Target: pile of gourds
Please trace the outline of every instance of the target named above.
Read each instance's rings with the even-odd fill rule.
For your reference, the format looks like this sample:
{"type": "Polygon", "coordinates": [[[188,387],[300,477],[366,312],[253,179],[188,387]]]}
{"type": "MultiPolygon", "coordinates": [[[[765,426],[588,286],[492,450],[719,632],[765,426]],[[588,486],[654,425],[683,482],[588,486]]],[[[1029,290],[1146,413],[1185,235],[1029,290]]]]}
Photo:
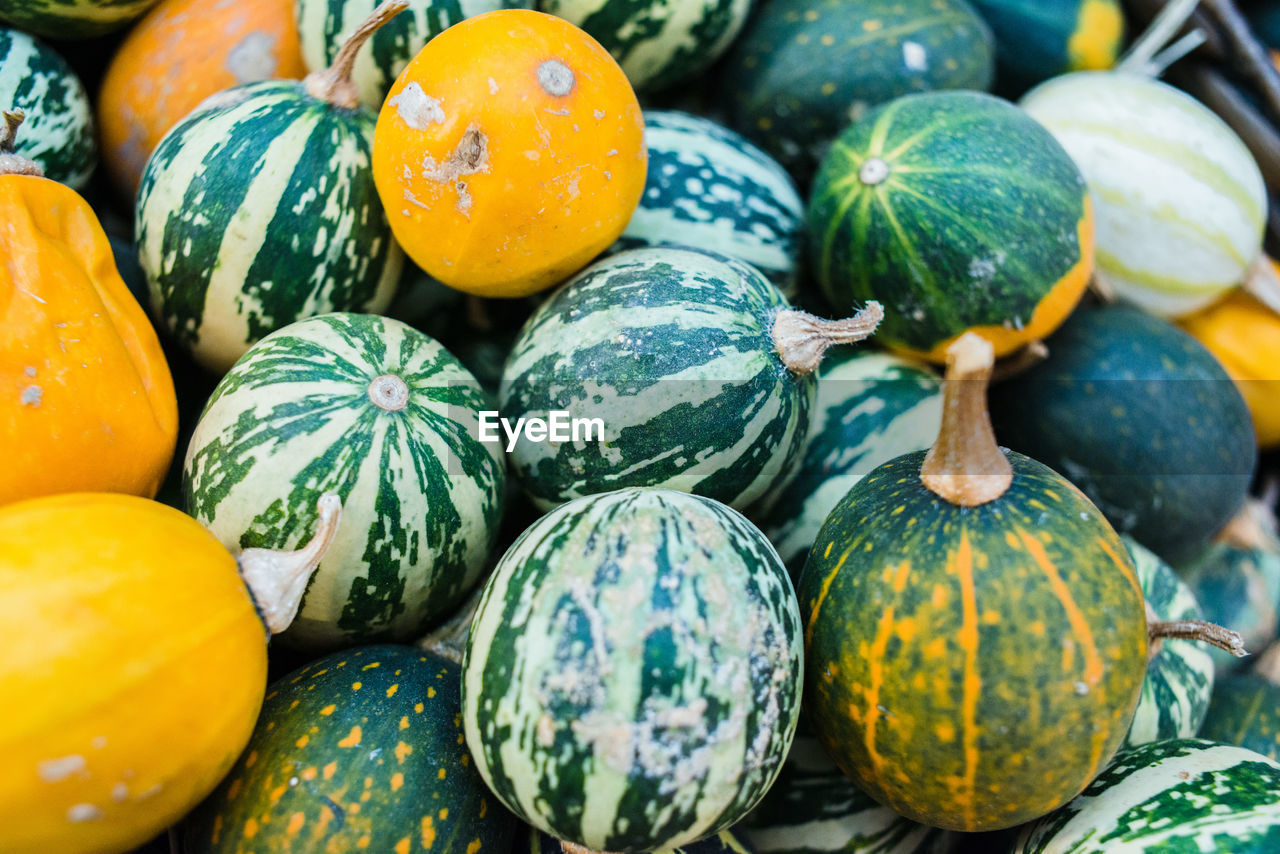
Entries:
{"type": "Polygon", "coordinates": [[[0,6],[0,851],[9,852],[611,852],[1115,852],[1280,850],[1280,545],[1275,518],[1280,440],[1280,269],[1272,208],[1280,176],[1280,18],[1265,4],[1207,0],[651,0],[13,0],[0,6]]]}

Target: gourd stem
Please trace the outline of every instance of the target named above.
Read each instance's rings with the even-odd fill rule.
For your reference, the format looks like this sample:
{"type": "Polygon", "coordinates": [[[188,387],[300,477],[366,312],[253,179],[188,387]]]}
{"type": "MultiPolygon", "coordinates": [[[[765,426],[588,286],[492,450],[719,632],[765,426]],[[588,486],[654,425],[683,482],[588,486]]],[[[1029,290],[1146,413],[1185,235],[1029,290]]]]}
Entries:
{"type": "Polygon", "coordinates": [[[598,852],[581,845],[567,841],[561,840],[560,845],[563,854],[610,854],[610,852],[598,852]]]}
{"type": "Polygon", "coordinates": [[[1029,342],[1016,352],[997,362],[993,369],[992,382],[1001,382],[1019,376],[1047,359],[1049,354],[1049,350],[1043,341],[1037,339],[1029,342]]]}
{"type": "Polygon", "coordinates": [[[25,112],[21,110],[0,111],[3,117],[3,127],[0,127],[0,175],[26,175],[36,177],[44,177],[44,171],[40,165],[29,159],[16,154],[16,141],[18,130],[25,118],[25,112]]]}
{"type": "Polygon", "coordinates": [[[1247,499],[1244,506],[1215,537],[1215,542],[1241,550],[1267,550],[1273,548],[1275,534],[1275,521],[1268,507],[1262,502],[1255,499],[1247,499]]]}
{"type": "Polygon", "coordinates": [[[418,646],[460,665],[469,635],[471,625],[484,589],[482,584],[468,599],[451,618],[418,641],[418,646]]]}
{"type": "Polygon", "coordinates": [[[1208,37],[1200,29],[1195,29],[1185,35],[1151,59],[1145,71],[1150,77],[1161,77],[1168,68],[1208,41],[1208,37]]]}
{"type": "Polygon", "coordinates": [[[1248,654],[1241,637],[1238,633],[1213,623],[1197,620],[1148,621],[1148,638],[1151,643],[1164,638],[1201,641],[1217,647],[1237,657],[1244,657],[1248,654]]]}
{"type": "Polygon", "coordinates": [[[311,540],[300,549],[292,551],[252,548],[244,550],[237,559],[241,575],[250,590],[259,613],[270,634],[278,634],[288,628],[295,618],[308,582],[335,538],[341,517],[341,500],[335,492],[325,492],[317,501],[318,523],[311,540]]]}
{"type": "Polygon", "coordinates": [[[789,309],[777,312],[773,320],[771,335],[777,354],[788,369],[801,376],[812,373],[819,365],[827,348],[833,345],[855,343],[863,340],[873,333],[883,318],[883,308],[879,302],[871,301],[851,318],[840,320],[823,319],[802,311],[789,309]]]}
{"type": "Polygon", "coordinates": [[[1194,12],[1200,0],[1172,0],[1167,3],[1148,28],[1133,44],[1116,66],[1116,71],[1147,76],[1157,76],[1151,73],[1153,57],[1168,45],[1170,41],[1184,25],[1194,12]]]}
{"type": "Polygon", "coordinates": [[[921,479],[929,490],[952,504],[967,507],[979,506],[995,500],[1004,494],[1012,484],[1012,466],[997,444],[988,411],[986,395],[994,364],[994,352],[991,344],[976,333],[966,332],[948,348],[943,397],[942,423],[937,439],[927,454],[921,470],[921,479]]]}
{"type": "Polygon", "coordinates": [[[1243,285],[1244,290],[1272,311],[1280,314],[1280,276],[1265,253],[1261,253],[1246,273],[1243,285]]]}
{"type": "Polygon", "coordinates": [[[393,17],[409,7],[407,0],[386,0],[374,10],[343,44],[333,62],[327,69],[309,74],[304,81],[305,90],[312,96],[343,108],[353,109],[359,106],[359,92],[352,79],[352,71],[357,54],[367,40],[382,26],[393,17]]]}

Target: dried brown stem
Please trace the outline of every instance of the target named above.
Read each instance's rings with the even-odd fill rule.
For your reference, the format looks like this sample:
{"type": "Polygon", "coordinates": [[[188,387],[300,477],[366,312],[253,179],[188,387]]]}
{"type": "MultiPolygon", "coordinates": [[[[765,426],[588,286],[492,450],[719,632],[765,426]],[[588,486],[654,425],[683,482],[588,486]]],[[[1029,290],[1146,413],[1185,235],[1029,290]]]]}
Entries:
{"type": "Polygon", "coordinates": [[[1241,637],[1238,633],[1213,623],[1196,620],[1148,621],[1148,633],[1149,641],[1154,644],[1157,640],[1170,639],[1193,640],[1211,644],[1237,657],[1244,657],[1248,654],[1241,637]]]}
{"type": "Polygon", "coordinates": [[[1042,340],[1033,340],[1014,353],[998,361],[993,368],[992,377],[992,382],[1001,382],[1019,376],[1047,359],[1050,351],[1042,340]]]}
{"type": "Polygon", "coordinates": [[[16,140],[19,128],[25,119],[25,114],[23,110],[0,111],[3,118],[3,127],[0,127],[0,175],[25,175],[44,178],[44,172],[40,165],[29,159],[16,154],[16,140]]]}
{"type": "Polygon", "coordinates": [[[807,375],[817,369],[827,348],[833,345],[855,343],[869,337],[875,330],[883,318],[883,309],[880,303],[870,300],[863,309],[850,318],[839,320],[822,319],[802,311],[789,309],[778,312],[774,318],[771,333],[776,352],[787,368],[799,375],[807,375]]]}
{"type": "Polygon", "coordinates": [[[374,10],[343,44],[329,68],[308,75],[303,82],[309,95],[343,108],[354,109],[359,105],[359,92],[352,79],[352,71],[357,54],[366,41],[382,26],[393,17],[409,7],[407,0],[387,0],[374,10]]]}

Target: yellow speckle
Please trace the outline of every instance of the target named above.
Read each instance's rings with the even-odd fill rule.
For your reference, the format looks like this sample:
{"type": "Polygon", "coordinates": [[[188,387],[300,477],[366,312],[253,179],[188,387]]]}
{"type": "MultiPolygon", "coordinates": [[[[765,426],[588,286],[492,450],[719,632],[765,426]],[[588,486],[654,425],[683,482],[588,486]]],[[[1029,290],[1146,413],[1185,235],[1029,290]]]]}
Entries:
{"type": "Polygon", "coordinates": [[[464,735],[460,733],[457,737],[457,743],[460,745],[464,743],[464,735]]]}
{"type": "Polygon", "coordinates": [[[411,841],[409,837],[405,837],[398,841],[394,848],[395,854],[409,854],[411,845],[411,841]]]}
{"type": "MultiPolygon", "coordinates": [[[[823,83],[820,89],[821,94],[825,96],[830,96],[836,91],[836,87],[835,83],[829,81],[824,83],[823,83]]],[[[830,546],[829,544],[827,555],[825,556],[829,556],[830,550],[830,546]]]]}
{"type": "Polygon", "coordinates": [[[245,768],[251,768],[255,764],[258,758],[258,754],[256,750],[250,751],[245,760],[245,768]]]}
{"type": "Polygon", "coordinates": [[[350,815],[355,815],[359,813],[361,808],[359,803],[353,803],[355,802],[349,804],[347,810],[350,815]]]}
{"type": "Polygon", "coordinates": [[[361,794],[360,799],[361,804],[370,800],[372,796],[372,792],[370,790],[366,790],[361,794]]]}
{"type": "Polygon", "coordinates": [[[337,768],[337,764],[335,760],[323,767],[322,775],[324,780],[330,780],[336,772],[337,768]]]}
{"type": "Polygon", "coordinates": [[[424,849],[430,849],[433,845],[435,838],[435,831],[432,818],[429,816],[423,816],[421,824],[421,831],[422,845],[424,849]]]}
{"type": "Polygon", "coordinates": [[[464,753],[461,757],[461,764],[465,767],[469,766],[469,755],[464,753]]]}
{"type": "Polygon", "coordinates": [[[818,20],[819,15],[816,10],[811,9],[804,12],[804,19],[809,22],[813,22],[818,20]]]}
{"type": "Polygon", "coordinates": [[[364,779],[364,786],[366,790],[372,788],[374,781],[371,776],[366,776],[364,779]]]}
{"type": "Polygon", "coordinates": [[[480,818],[485,818],[487,811],[487,800],[482,798],[480,803],[479,812],[478,814],[480,818]]]}
{"type": "Polygon", "coordinates": [[[955,737],[955,729],[953,724],[947,721],[942,721],[935,729],[936,734],[940,741],[945,743],[949,743],[953,741],[955,737]]]}
{"type": "Polygon", "coordinates": [[[478,854],[481,848],[481,842],[478,837],[468,844],[466,851],[466,854],[478,854]]]}
{"type": "Polygon", "coordinates": [[[361,667],[362,671],[367,670],[374,669],[380,666],[380,662],[374,662],[361,667]]]}
{"type": "Polygon", "coordinates": [[[362,734],[360,726],[357,725],[352,727],[347,737],[338,742],[338,746],[344,748],[354,747],[360,744],[362,734]]]}
{"type": "Polygon", "coordinates": [[[297,708],[300,704],[300,700],[295,699],[291,703],[288,710],[291,711],[297,708]]]}
{"type": "Polygon", "coordinates": [[[288,788],[287,784],[283,784],[273,789],[269,794],[269,800],[272,805],[278,802],[288,788]]]}
{"type": "Polygon", "coordinates": [[[796,36],[795,40],[796,44],[803,45],[807,45],[810,41],[810,36],[806,33],[801,33],[796,36]]]}
{"type": "Polygon", "coordinates": [[[422,713],[424,709],[424,704],[420,702],[414,705],[414,709],[415,713],[422,713]]]}
{"type": "Polygon", "coordinates": [[[828,542],[828,544],[824,552],[824,558],[829,558],[834,546],[834,541],[828,542]]]}
{"type": "Polygon", "coordinates": [[[402,763],[406,757],[412,753],[413,751],[412,747],[403,741],[398,741],[397,745],[394,752],[398,761],[402,763]]]}
{"type": "Polygon", "coordinates": [[[934,585],[931,596],[931,604],[934,609],[942,608],[948,600],[948,591],[946,587],[942,585],[934,585]]]}
{"type": "Polygon", "coordinates": [[[820,43],[825,46],[830,46],[834,45],[835,41],[835,37],[830,34],[825,34],[820,37],[820,43]]]}
{"type": "Polygon", "coordinates": [[[309,736],[304,734],[295,743],[297,748],[305,748],[309,742],[309,736]]]}
{"type": "Polygon", "coordinates": [[[221,814],[217,814],[214,819],[211,838],[211,842],[215,845],[219,842],[223,821],[221,814]]]}
{"type": "Polygon", "coordinates": [[[446,776],[446,769],[442,767],[438,772],[438,778],[443,780],[446,776]]]}
{"type": "Polygon", "coordinates": [[[287,836],[293,836],[297,835],[304,825],[305,821],[305,816],[303,812],[299,811],[292,814],[286,829],[287,836]]]}
{"type": "Polygon", "coordinates": [[[393,792],[397,791],[403,786],[404,778],[402,773],[398,772],[392,775],[390,784],[393,792]]]}
{"type": "Polygon", "coordinates": [[[878,19],[868,19],[862,23],[862,28],[867,32],[872,32],[880,30],[883,26],[883,22],[878,19]]]}
{"type": "Polygon", "coordinates": [[[428,698],[434,698],[436,694],[434,687],[429,686],[427,692],[428,698]]]}
{"type": "Polygon", "coordinates": [[[336,705],[331,704],[321,709],[319,714],[323,716],[328,716],[332,714],[336,709],[336,705]]]}
{"type": "Polygon", "coordinates": [[[393,697],[398,690],[398,684],[393,684],[388,688],[385,695],[389,698],[393,697]]]}
{"type": "Polygon", "coordinates": [[[310,767],[305,769],[300,776],[305,780],[310,781],[315,779],[318,773],[316,767],[310,767]]]}
{"type": "Polygon", "coordinates": [[[402,731],[410,727],[409,720],[407,716],[402,716],[399,725],[399,729],[402,731]]]}
{"type": "Polygon", "coordinates": [[[439,812],[439,818],[442,820],[446,820],[448,816],[448,808],[442,808],[439,812]]]}
{"type": "Polygon", "coordinates": [[[362,687],[362,682],[357,681],[353,683],[351,687],[353,691],[359,691],[362,687]]]}
{"type": "Polygon", "coordinates": [[[944,657],[946,652],[946,639],[941,637],[935,639],[925,646],[923,653],[926,660],[935,659],[944,657]]]}
{"type": "Polygon", "coordinates": [[[243,834],[244,838],[251,839],[255,836],[259,829],[259,824],[255,819],[251,817],[244,823],[243,834]]]}
{"type": "Polygon", "coordinates": [[[1039,620],[1037,620],[1030,623],[1027,628],[1029,632],[1038,637],[1044,637],[1046,629],[1044,622],[1039,620]]]}
{"type": "Polygon", "coordinates": [[[356,842],[356,847],[360,849],[364,849],[368,847],[370,843],[370,839],[367,835],[359,838],[356,842]]]}
{"type": "Polygon", "coordinates": [[[766,117],[762,117],[757,120],[757,125],[760,130],[769,131],[772,127],[772,122],[770,118],[766,117]]]}

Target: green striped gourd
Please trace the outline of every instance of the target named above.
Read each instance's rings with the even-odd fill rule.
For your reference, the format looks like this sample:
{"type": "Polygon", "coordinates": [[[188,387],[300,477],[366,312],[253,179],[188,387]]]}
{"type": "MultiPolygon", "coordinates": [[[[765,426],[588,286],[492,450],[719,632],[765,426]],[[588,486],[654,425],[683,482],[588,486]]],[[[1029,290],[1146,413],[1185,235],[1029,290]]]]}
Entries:
{"type": "MultiPolygon", "coordinates": [[[[1189,738],[1198,734],[1205,719],[1214,685],[1214,664],[1206,647],[1190,640],[1161,638],[1151,642],[1146,672],[1139,701],[1122,749],[1126,749],[1150,742],[1176,738],[1189,738]]],[[[1150,608],[1149,617],[1163,621],[1204,619],[1192,592],[1170,567],[1153,553],[1128,537],[1121,537],[1134,564],[1146,602],[1150,608]]]]}
{"type": "Polygon", "coordinates": [[[576,497],[631,486],[661,486],[706,495],[740,509],[761,496],[775,481],[788,476],[798,462],[815,390],[813,363],[801,366],[785,331],[800,323],[821,341],[819,327],[831,324],[790,309],[781,292],[751,266],[725,256],[679,247],[661,247],[620,252],[587,268],[546,300],[524,326],[504,369],[500,393],[502,416],[514,426],[519,418],[547,418],[558,410],[571,418],[598,418],[604,432],[567,441],[521,437],[508,452],[512,468],[533,501],[544,510],[576,497]]]}
{"type": "Polygon", "coordinates": [[[17,140],[16,154],[35,161],[43,168],[45,177],[61,182],[77,190],[84,189],[96,164],[97,155],[89,98],[76,74],[55,51],[37,39],[16,30],[0,27],[0,103],[5,109],[22,110],[25,114],[22,131],[17,140]]]}
{"type": "Polygon", "coordinates": [[[1115,63],[1124,40],[1125,22],[1123,10],[1119,0],[973,0],[974,5],[992,29],[996,41],[998,76],[1002,85],[1025,88],[1057,75],[1073,71],[1110,69],[1115,63]]]}
{"type": "Polygon", "coordinates": [[[1280,850],[1280,765],[1252,751],[1196,738],[1151,743],[1123,753],[1071,803],[1023,829],[1013,854],[1166,854],[1172,852],[1263,854],[1280,850]]]}
{"type": "Polygon", "coordinates": [[[1253,750],[1275,761],[1280,761],[1280,645],[1272,645],[1261,658],[1252,672],[1227,674],[1215,684],[1202,734],[1204,738],[1253,750]]]}
{"type": "Polygon", "coordinates": [[[98,36],[119,28],[138,17],[158,0],[6,0],[0,7],[0,24],[6,24],[38,36],[60,39],[80,39],[98,36]]]}
{"type": "Polygon", "coordinates": [[[1025,113],[1006,101],[977,92],[941,92],[903,97],[870,112],[842,133],[827,155],[814,182],[808,213],[810,262],[821,287],[837,311],[864,299],[884,302],[886,316],[877,341],[936,362],[943,362],[948,344],[970,329],[992,342],[998,358],[1052,332],[1075,307],[1089,279],[1093,263],[1093,214],[1084,179],[1060,144],[1025,113]]]}
{"type": "Polygon", "coordinates": [[[706,68],[726,50],[741,30],[753,0],[539,0],[539,9],[567,20],[583,29],[612,54],[637,90],[658,90],[686,80],[706,68]]]}
{"type": "Polygon", "coordinates": [[[990,31],[966,0],[772,0],[759,6],[721,68],[721,88],[734,127],[755,141],[804,181],[810,177],[832,140],[850,121],[859,119],[869,108],[909,93],[948,89],[987,89],[992,81],[994,53],[990,31]]]}
{"type": "Polygon", "coordinates": [[[1192,97],[1164,83],[1140,75],[1109,72],[1079,72],[1050,80],[1026,95],[1020,104],[1055,135],[1085,174],[1097,208],[1097,261],[1099,274],[1119,297],[1165,317],[1181,317],[1207,305],[1238,284],[1261,254],[1268,199],[1260,170],[1247,148],[1225,122],[1192,97]]]}
{"type": "Polygon", "coordinates": [[[380,312],[391,300],[403,261],[374,185],[370,160],[376,115],[358,106],[344,69],[335,63],[332,77],[315,73],[303,81],[268,81],[243,85],[212,96],[167,133],[146,164],[138,197],[135,226],[141,262],[148,275],[154,311],[177,341],[205,368],[221,374],[255,342],[268,333],[301,318],[332,311],[380,312]]]}
{"type": "MultiPolygon", "coordinates": [[[[652,854],[757,854],[754,850],[746,845],[740,838],[742,832],[734,830],[725,830],[701,840],[674,848],[663,849],[652,854]]],[[[533,830],[528,838],[527,854],[565,854],[561,842],[546,834],[533,830]]]]}
{"type": "Polygon", "coordinates": [[[902,454],[927,448],[937,435],[941,418],[941,385],[936,374],[926,367],[886,353],[861,349],[836,351],[825,359],[818,372],[817,394],[801,461],[794,477],[785,487],[771,492],[751,514],[778,551],[796,581],[821,526],[841,498],[872,469],[902,454]]]}
{"type": "Polygon", "coordinates": [[[800,261],[804,206],[789,176],[778,163],[738,134],[706,118],[675,111],[645,111],[645,139],[649,160],[645,189],[638,207],[613,250],[668,244],[682,244],[715,251],[750,263],[790,296],[794,294],[800,261]]]}
{"type": "Polygon", "coordinates": [[[993,361],[989,343],[967,334],[951,348],[941,430],[932,450],[903,455],[872,471],[841,500],[822,527],[797,587],[806,631],[806,712],[825,751],[867,794],[906,817],[936,827],[970,831],[997,830],[1035,819],[1071,800],[1106,764],[1125,738],[1141,690],[1147,659],[1147,625],[1141,589],[1123,544],[1096,508],[1066,480],[1039,462],[998,447],[985,414],[985,389],[993,361]]]}
{"type": "Polygon", "coordinates": [[[361,647],[331,654],[284,676],[269,687],[259,720],[246,749],[217,790],[185,821],[186,854],[228,854],[251,851],[353,852],[361,850],[400,854],[429,851],[435,854],[509,854],[516,829],[516,820],[495,801],[474,769],[461,731],[459,664],[411,647],[386,645],[361,647]]]}
{"type": "Polygon", "coordinates": [[[415,637],[454,608],[478,580],[500,524],[505,475],[499,446],[477,441],[478,412],[489,404],[470,374],[438,343],[400,322],[371,315],[331,314],[300,321],[266,337],[252,348],[217,385],[194,432],[184,463],[185,508],[228,547],[292,547],[312,525],[316,495],[330,489],[343,498],[344,515],[335,541],[310,583],[299,616],[283,639],[310,648],[415,637]]]}
{"type": "Polygon", "coordinates": [[[802,645],[795,601],[783,565],[763,535],[736,511],[710,499],[661,489],[624,489],[567,503],[536,521],[501,558],[482,595],[463,662],[463,721],[478,769],[498,797],[521,818],[561,840],[597,851],[640,852],[680,847],[734,825],[764,794],[780,770],[795,729],[801,691],[802,645]]]}
{"type": "MultiPolygon", "coordinates": [[[[406,65],[430,39],[443,30],[467,18],[494,10],[512,8],[532,9],[534,0],[416,0],[402,13],[393,18],[376,32],[356,55],[352,78],[358,90],[361,104],[373,110],[379,109],[392,84],[406,65]]],[[[321,71],[333,62],[344,42],[373,12],[380,0],[294,0],[300,46],[304,62],[311,71],[321,71]]]]}

